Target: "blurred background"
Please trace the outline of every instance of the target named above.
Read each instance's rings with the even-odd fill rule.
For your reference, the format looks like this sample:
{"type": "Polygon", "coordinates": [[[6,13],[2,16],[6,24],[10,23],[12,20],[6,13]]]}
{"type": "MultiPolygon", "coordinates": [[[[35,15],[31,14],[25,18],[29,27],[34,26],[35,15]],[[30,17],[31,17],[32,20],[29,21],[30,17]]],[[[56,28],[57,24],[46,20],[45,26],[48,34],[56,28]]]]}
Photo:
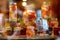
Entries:
{"type": "Polygon", "coordinates": [[[0,32],[2,39],[4,35],[4,38],[10,39],[9,38],[12,37],[11,39],[14,38],[19,38],[17,39],[22,38],[38,38],[36,37],[41,38],[42,36],[42,39],[45,39],[45,36],[47,38],[48,36],[51,40],[52,37],[52,39],[59,38],[60,34],[60,1],[58,0],[0,0],[0,32]]]}

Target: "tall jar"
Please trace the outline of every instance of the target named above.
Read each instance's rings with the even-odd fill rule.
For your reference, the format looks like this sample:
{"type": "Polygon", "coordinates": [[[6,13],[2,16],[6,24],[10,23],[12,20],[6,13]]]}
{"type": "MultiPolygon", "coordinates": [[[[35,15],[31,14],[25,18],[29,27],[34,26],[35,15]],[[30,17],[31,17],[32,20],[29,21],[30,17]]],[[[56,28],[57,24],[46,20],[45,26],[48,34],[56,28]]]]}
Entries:
{"type": "Polygon", "coordinates": [[[26,25],[27,25],[26,29],[27,27],[26,33],[27,37],[33,37],[34,34],[35,36],[34,28],[35,30],[36,24],[36,14],[35,10],[34,5],[29,5],[25,7],[25,10],[23,14],[23,21],[25,24],[26,25]],[[33,30],[33,31],[32,32],[32,30],[33,30]]]}

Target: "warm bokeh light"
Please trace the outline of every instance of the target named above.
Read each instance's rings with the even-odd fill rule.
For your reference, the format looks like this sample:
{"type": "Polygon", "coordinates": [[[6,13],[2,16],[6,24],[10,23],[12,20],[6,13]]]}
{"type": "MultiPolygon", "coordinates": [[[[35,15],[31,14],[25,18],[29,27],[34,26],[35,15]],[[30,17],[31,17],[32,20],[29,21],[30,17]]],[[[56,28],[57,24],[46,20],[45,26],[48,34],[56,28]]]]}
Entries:
{"type": "Polygon", "coordinates": [[[22,1],[26,1],[28,0],[24,0],[22,1]]]}
{"type": "Polygon", "coordinates": [[[26,2],[22,2],[22,6],[26,6],[28,4],[26,2]]]}

